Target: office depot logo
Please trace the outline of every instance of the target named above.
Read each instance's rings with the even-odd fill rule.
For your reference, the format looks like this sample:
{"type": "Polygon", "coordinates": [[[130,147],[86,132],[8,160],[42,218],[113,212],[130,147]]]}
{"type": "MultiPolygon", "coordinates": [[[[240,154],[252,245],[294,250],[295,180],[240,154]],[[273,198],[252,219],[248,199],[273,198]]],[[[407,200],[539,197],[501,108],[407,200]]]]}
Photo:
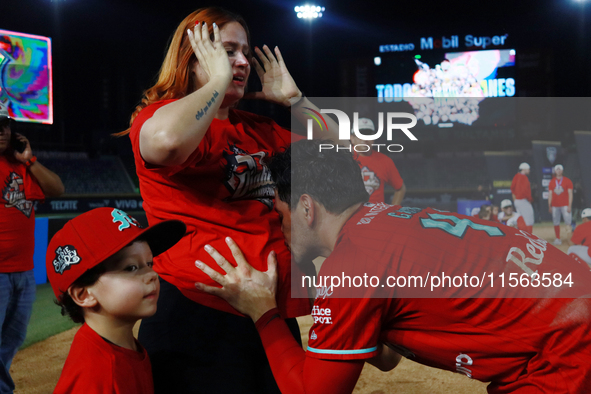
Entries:
{"type": "MultiPolygon", "coordinates": [[[[416,137],[409,129],[413,128],[417,123],[417,119],[414,114],[399,112],[386,112],[385,117],[383,112],[378,113],[378,127],[373,134],[362,134],[359,130],[359,112],[353,112],[353,122],[351,123],[349,116],[343,111],[335,109],[321,109],[320,112],[307,107],[305,107],[309,112],[304,113],[312,118],[307,120],[307,139],[313,140],[313,132],[314,122],[323,130],[328,127],[325,117],[321,114],[332,114],[336,116],[338,123],[338,130],[339,140],[350,140],[351,133],[363,141],[374,141],[383,136],[385,130],[387,140],[392,141],[395,133],[402,132],[406,137],[412,141],[418,141],[416,137]]],[[[390,152],[402,152],[403,146],[399,144],[370,144],[359,144],[351,148],[332,144],[320,144],[320,151],[326,149],[349,150],[347,151],[365,152],[369,151],[372,147],[380,151],[381,148],[390,152]]]]}

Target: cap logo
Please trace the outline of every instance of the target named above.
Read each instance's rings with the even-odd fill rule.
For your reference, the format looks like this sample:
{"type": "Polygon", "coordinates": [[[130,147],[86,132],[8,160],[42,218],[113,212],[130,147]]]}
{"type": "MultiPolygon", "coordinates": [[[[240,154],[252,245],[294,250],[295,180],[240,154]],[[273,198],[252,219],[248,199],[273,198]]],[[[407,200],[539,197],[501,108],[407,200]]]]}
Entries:
{"type": "Polygon", "coordinates": [[[55,250],[56,256],[53,261],[53,265],[56,273],[63,274],[66,270],[70,269],[72,265],[77,264],[82,260],[78,255],[77,250],[71,245],[64,246],[60,246],[55,250]]]}
{"type": "Polygon", "coordinates": [[[118,230],[123,232],[123,230],[131,227],[131,225],[142,228],[137,221],[137,220],[133,218],[126,213],[118,209],[114,209],[111,213],[113,219],[113,223],[120,223],[118,230]]]}

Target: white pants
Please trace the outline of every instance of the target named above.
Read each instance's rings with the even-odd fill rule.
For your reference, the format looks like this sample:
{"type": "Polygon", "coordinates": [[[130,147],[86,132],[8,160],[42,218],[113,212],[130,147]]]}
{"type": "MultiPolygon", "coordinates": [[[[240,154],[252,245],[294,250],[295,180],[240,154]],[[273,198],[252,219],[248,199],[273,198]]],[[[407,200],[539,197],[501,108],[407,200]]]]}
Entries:
{"type": "Polygon", "coordinates": [[[567,254],[573,254],[577,255],[580,259],[584,261],[591,267],[591,256],[589,256],[588,249],[590,249],[586,246],[580,245],[574,245],[569,247],[567,254]]]}
{"type": "Polygon", "coordinates": [[[563,206],[561,207],[552,207],[552,213],[553,225],[556,226],[560,225],[561,218],[561,214],[564,220],[565,224],[570,225],[572,224],[572,217],[571,213],[567,212],[568,207],[567,206],[563,206]]]}
{"type": "Polygon", "coordinates": [[[527,226],[532,226],[534,223],[534,215],[533,208],[530,202],[526,199],[520,199],[514,201],[515,208],[518,213],[523,217],[525,222],[527,226]]]}

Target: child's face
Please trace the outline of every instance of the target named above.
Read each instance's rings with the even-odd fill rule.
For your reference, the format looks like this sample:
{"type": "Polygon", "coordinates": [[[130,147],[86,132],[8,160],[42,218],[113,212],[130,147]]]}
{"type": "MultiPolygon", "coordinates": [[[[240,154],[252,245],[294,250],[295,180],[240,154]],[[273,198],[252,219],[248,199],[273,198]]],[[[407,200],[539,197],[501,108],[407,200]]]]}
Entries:
{"type": "Polygon", "coordinates": [[[153,315],[156,311],[159,292],[159,283],[157,274],[152,270],[153,258],[151,250],[146,242],[138,241],[126,247],[105,262],[107,270],[96,283],[88,288],[89,292],[96,298],[102,311],[121,320],[136,320],[153,315]]]}

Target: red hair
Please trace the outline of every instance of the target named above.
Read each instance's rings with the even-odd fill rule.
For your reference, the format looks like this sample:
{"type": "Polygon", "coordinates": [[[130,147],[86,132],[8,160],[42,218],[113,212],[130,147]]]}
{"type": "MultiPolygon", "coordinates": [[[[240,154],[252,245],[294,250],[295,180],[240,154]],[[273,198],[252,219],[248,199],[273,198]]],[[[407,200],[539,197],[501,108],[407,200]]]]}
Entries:
{"type": "MultiPolygon", "coordinates": [[[[156,102],[169,99],[179,99],[191,94],[194,84],[194,76],[191,70],[193,63],[197,60],[190,43],[187,34],[187,29],[193,29],[197,21],[206,22],[211,36],[213,39],[213,25],[214,21],[220,29],[226,24],[232,22],[239,22],[246,32],[248,43],[250,47],[250,35],[246,23],[242,17],[219,7],[209,7],[196,10],[187,16],[178,26],[173,36],[159,73],[158,79],[155,85],[145,91],[140,103],[132,114],[130,121],[130,127],[138,113],[144,108],[156,102]]],[[[130,129],[113,134],[119,136],[128,135],[130,129]]]]}

